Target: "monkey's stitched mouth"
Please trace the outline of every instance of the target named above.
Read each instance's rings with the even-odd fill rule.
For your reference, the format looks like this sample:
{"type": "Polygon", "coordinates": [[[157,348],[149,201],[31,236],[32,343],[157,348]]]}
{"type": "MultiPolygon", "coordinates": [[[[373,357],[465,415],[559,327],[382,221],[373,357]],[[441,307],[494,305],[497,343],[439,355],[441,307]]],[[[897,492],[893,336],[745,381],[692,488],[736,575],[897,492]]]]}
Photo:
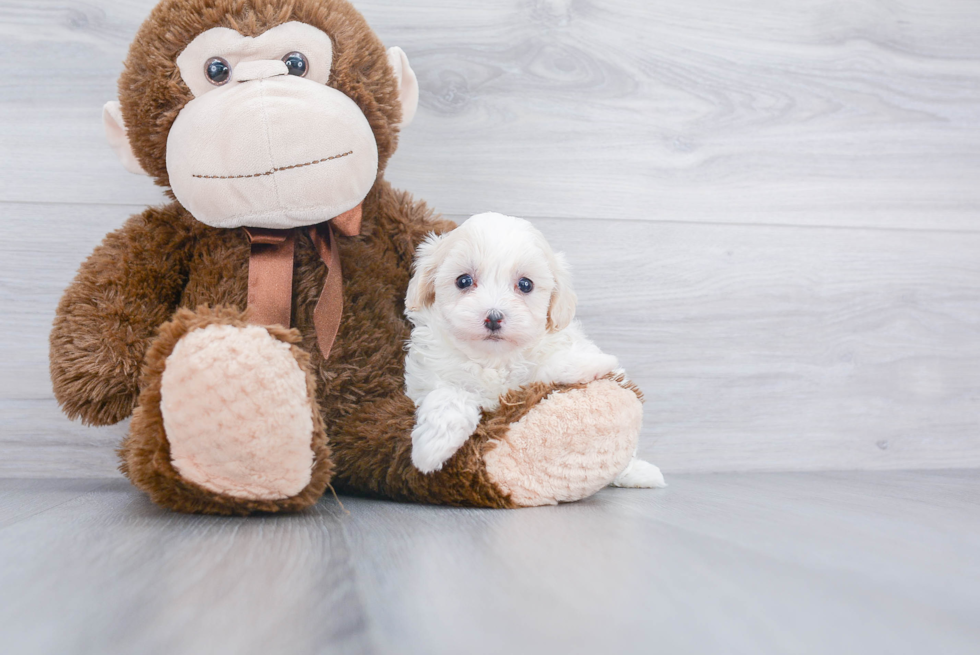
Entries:
{"type": "Polygon", "coordinates": [[[218,175],[212,175],[192,174],[192,178],[211,179],[239,179],[252,178],[270,175],[277,172],[314,165],[348,156],[354,153],[352,150],[344,153],[304,163],[281,167],[276,167],[264,172],[244,175],[228,175],[224,176],[218,175]]]}

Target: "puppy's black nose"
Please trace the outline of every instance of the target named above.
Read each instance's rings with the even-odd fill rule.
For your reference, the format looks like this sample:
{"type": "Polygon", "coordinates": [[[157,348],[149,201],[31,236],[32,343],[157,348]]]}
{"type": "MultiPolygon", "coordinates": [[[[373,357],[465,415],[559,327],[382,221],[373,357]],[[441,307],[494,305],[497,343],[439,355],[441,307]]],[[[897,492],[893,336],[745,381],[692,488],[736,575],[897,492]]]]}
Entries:
{"type": "Polygon", "coordinates": [[[486,328],[492,332],[495,332],[501,329],[501,324],[504,319],[503,315],[500,311],[493,309],[488,312],[484,322],[486,328]]]}

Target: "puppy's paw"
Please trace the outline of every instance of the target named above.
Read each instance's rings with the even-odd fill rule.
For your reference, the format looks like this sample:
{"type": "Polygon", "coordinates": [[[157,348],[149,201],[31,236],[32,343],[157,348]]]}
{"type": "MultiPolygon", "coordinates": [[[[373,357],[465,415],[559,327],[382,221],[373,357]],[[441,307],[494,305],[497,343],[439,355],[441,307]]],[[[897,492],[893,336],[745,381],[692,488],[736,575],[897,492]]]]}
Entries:
{"type": "Polygon", "coordinates": [[[538,370],[536,381],[548,383],[569,384],[588,383],[603,377],[619,367],[618,359],[614,356],[598,352],[593,353],[571,353],[552,358],[538,370]]]}
{"type": "Polygon", "coordinates": [[[614,356],[602,353],[598,353],[579,357],[571,363],[573,372],[568,382],[573,383],[586,383],[601,378],[619,367],[618,359],[614,356]]]}
{"type": "Polygon", "coordinates": [[[468,435],[462,437],[444,425],[437,425],[431,422],[424,422],[416,425],[412,433],[412,450],[411,457],[413,465],[423,473],[431,473],[441,469],[444,463],[457,451],[468,435]]]}
{"type": "Polygon", "coordinates": [[[457,390],[445,389],[436,389],[424,398],[417,412],[417,423],[412,433],[412,462],[422,473],[430,473],[441,469],[443,465],[463,444],[474,432],[480,420],[480,409],[457,390]]]}
{"type": "Polygon", "coordinates": [[[648,462],[634,458],[624,470],[617,477],[610,486],[626,488],[663,488],[667,486],[662,473],[658,467],[648,462]]]}

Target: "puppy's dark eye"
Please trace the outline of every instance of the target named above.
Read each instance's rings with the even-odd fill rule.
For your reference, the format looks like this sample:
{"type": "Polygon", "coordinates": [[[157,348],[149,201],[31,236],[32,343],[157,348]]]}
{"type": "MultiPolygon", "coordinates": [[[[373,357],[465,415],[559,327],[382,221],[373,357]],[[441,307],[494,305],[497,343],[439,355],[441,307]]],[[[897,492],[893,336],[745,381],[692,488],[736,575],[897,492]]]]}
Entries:
{"type": "Polygon", "coordinates": [[[468,274],[464,274],[457,277],[456,282],[456,286],[460,289],[465,289],[470,287],[473,285],[473,281],[472,277],[468,274]]]}
{"type": "Polygon", "coordinates": [[[215,85],[222,85],[227,82],[230,76],[231,69],[227,61],[220,57],[213,57],[206,62],[205,69],[206,76],[211,83],[215,85]]]}
{"type": "Polygon", "coordinates": [[[288,70],[288,74],[303,77],[307,75],[309,66],[307,58],[301,52],[291,52],[283,57],[282,60],[286,65],[288,70]]]}
{"type": "Polygon", "coordinates": [[[529,279],[523,276],[517,283],[518,289],[522,292],[526,294],[530,293],[533,290],[534,286],[533,282],[529,279]]]}

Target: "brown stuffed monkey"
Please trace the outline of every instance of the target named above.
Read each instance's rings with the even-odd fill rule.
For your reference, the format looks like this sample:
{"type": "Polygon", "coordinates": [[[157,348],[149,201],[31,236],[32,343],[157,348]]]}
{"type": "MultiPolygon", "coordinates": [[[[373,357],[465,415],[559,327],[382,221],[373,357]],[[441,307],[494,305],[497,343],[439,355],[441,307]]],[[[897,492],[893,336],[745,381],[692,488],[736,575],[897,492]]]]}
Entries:
{"type": "Polygon", "coordinates": [[[133,417],[120,451],[123,472],[158,505],[178,511],[230,514],[299,510],[316,502],[329,484],[347,492],[418,502],[487,507],[531,506],[585,498],[611,482],[629,461],[636,448],[642,413],[636,389],[613,378],[561,388],[537,385],[511,393],[442,469],[426,476],[413,467],[410,458],[414,405],[403,393],[404,344],[409,334],[403,303],[415,247],[429,233],[453,228],[405,192],[393,190],[382,176],[402,126],[412,118],[419,98],[416,79],[401,49],[386,50],[362,18],[345,0],[162,0],[142,26],[131,47],[119,83],[119,103],[108,103],[103,116],[111,144],[129,170],[152,176],[174,201],[132,217],[93,251],[60,301],[51,337],[51,373],[57,398],[67,415],[97,426],[133,417]]]}

